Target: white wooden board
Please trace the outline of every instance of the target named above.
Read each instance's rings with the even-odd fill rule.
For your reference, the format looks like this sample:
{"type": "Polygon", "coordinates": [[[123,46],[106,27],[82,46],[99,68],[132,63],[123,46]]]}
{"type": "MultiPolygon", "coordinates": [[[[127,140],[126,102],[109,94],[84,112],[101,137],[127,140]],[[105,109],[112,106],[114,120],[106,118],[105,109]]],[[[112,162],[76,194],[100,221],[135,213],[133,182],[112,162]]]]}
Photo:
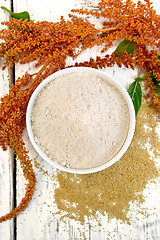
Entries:
{"type": "MultiPolygon", "coordinates": [[[[125,240],[133,239],[135,240],[160,239],[160,185],[153,185],[145,191],[147,196],[145,204],[146,209],[151,206],[157,209],[157,217],[152,216],[152,212],[148,217],[143,216],[139,216],[139,221],[136,220],[136,213],[132,212],[132,224],[130,225],[125,224],[115,219],[109,222],[107,216],[100,216],[102,227],[95,220],[87,219],[83,226],[71,219],[66,219],[66,223],[60,220],[60,215],[55,213],[58,211],[54,201],[54,190],[57,183],[52,176],[54,175],[55,171],[50,165],[38,157],[37,159],[44,172],[41,171],[35,168],[37,179],[36,191],[31,202],[24,212],[19,214],[16,221],[16,234],[15,239],[20,240],[59,240],[82,239],[103,240],[107,239],[120,240],[120,239],[125,240]]],[[[28,11],[30,13],[31,19],[40,20],[58,21],[61,15],[66,17],[72,8],[80,8],[86,4],[89,8],[97,5],[97,1],[93,0],[47,0],[43,1],[33,0],[13,0],[14,12],[28,11]]],[[[12,207],[12,172],[11,155],[9,151],[5,157],[0,151],[0,157],[3,158],[3,164],[1,169],[0,167],[0,196],[2,191],[4,197],[2,202],[0,197],[0,205],[2,205],[4,212],[8,211],[8,209],[12,207]],[[8,205],[3,203],[7,198],[8,205]]],[[[126,87],[130,84],[137,75],[137,70],[133,71],[125,68],[120,69],[116,66],[105,70],[116,78],[126,87]]],[[[17,195],[17,205],[25,194],[25,181],[19,164],[17,161],[17,187],[16,191],[17,195]]],[[[12,221],[9,221],[0,225],[0,239],[9,240],[13,238],[13,228],[12,221]]],[[[16,78],[28,71],[35,71],[32,64],[21,65],[17,64],[15,68],[15,74],[16,78]]],[[[30,151],[30,157],[33,158],[37,155],[32,147],[25,129],[24,133],[24,137],[27,147],[30,151]]],[[[98,48],[93,49],[88,51],[80,57],[83,59],[96,55],[98,48]]],[[[159,10],[159,0],[154,0],[154,5],[157,10],[159,10]]],[[[9,8],[9,1],[0,1],[1,4],[9,8]]],[[[3,95],[8,90],[9,86],[2,91],[3,95]]],[[[6,85],[6,81],[0,85],[4,86],[6,85]]],[[[5,76],[7,76],[9,72],[5,72],[5,76]]],[[[3,15],[3,19],[8,15],[3,15]]]]}

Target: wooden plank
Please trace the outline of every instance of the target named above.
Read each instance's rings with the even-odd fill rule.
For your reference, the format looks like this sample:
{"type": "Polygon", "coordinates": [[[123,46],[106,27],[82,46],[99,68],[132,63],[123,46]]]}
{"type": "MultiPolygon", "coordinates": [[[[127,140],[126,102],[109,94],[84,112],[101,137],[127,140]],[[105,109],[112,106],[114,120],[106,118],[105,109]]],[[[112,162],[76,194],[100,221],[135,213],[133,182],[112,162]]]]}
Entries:
{"type": "MultiPolygon", "coordinates": [[[[48,240],[89,239],[95,240],[100,239],[114,239],[118,240],[123,239],[129,240],[130,239],[141,240],[154,239],[160,239],[160,223],[159,219],[160,211],[159,203],[160,195],[160,186],[158,185],[147,193],[149,196],[148,201],[145,202],[145,209],[152,207],[157,209],[157,216],[152,216],[152,211],[148,217],[139,215],[140,220],[136,221],[137,214],[135,210],[131,211],[132,225],[127,225],[115,219],[108,223],[107,213],[105,216],[100,216],[101,227],[96,220],[87,218],[85,223],[83,226],[79,223],[71,219],[67,218],[65,222],[60,220],[60,215],[55,213],[58,211],[54,201],[54,190],[56,187],[57,182],[53,175],[55,171],[51,166],[38,157],[37,162],[41,165],[37,169],[35,166],[35,170],[37,177],[37,181],[36,190],[34,194],[33,199],[27,208],[17,218],[17,240],[29,240],[27,239],[39,240],[43,239],[48,240]],[[152,200],[154,197],[154,203],[152,200]]],[[[18,12],[26,10],[30,13],[32,19],[41,20],[48,20],[57,21],[61,15],[67,16],[70,10],[75,7],[81,7],[87,3],[87,6],[95,6],[96,2],[95,0],[93,5],[92,1],[84,0],[72,0],[68,1],[64,0],[57,1],[49,0],[43,2],[27,0],[14,0],[14,11],[18,12]]],[[[137,70],[133,71],[129,69],[123,68],[120,71],[116,65],[115,67],[106,69],[105,71],[111,74],[127,87],[137,75],[137,70]]],[[[22,172],[18,162],[17,169],[17,205],[25,194],[25,181],[22,172]]],[[[33,64],[20,65],[16,64],[16,78],[28,70],[32,70],[33,64]]],[[[24,136],[26,146],[30,151],[30,157],[33,158],[38,155],[33,149],[27,135],[26,130],[25,129],[24,136]]],[[[81,57],[95,56],[98,50],[95,46],[95,48],[86,52],[85,56],[81,57]]]]}
{"type": "MultiPolygon", "coordinates": [[[[60,240],[68,237],[70,225],[68,225],[66,233],[62,229],[59,232],[58,225],[59,220],[58,216],[54,216],[53,214],[55,206],[53,199],[53,182],[50,181],[50,176],[55,170],[50,167],[47,163],[43,163],[44,169],[46,169],[49,174],[45,175],[35,169],[37,176],[37,181],[36,190],[33,199],[25,211],[17,217],[17,240],[40,239],[56,239],[60,240]]],[[[66,0],[56,1],[49,0],[41,2],[28,0],[29,1],[14,0],[14,11],[18,12],[26,10],[30,13],[31,19],[40,20],[58,21],[61,15],[67,16],[71,9],[75,8],[76,2],[75,0],[65,1],[66,0]]],[[[22,171],[19,165],[19,162],[17,162],[17,204],[20,202],[25,193],[25,184],[26,182],[23,176],[22,171]]],[[[16,64],[15,71],[15,77],[21,76],[25,71],[32,70],[34,64],[28,64],[22,65],[16,64]]],[[[27,149],[30,149],[30,157],[33,158],[37,155],[33,149],[28,139],[27,135],[25,130],[24,137],[27,149]]],[[[37,160],[41,162],[41,158],[37,160]]]]}
{"type": "MultiPolygon", "coordinates": [[[[9,212],[13,207],[13,154],[11,150],[9,149],[4,152],[0,147],[0,214],[1,216],[9,212]]],[[[2,71],[2,67],[3,61],[1,61],[0,64],[0,98],[9,92],[10,85],[12,81],[12,71],[8,69],[2,71]]],[[[14,226],[13,219],[7,221],[0,224],[0,239],[3,240],[9,240],[13,239],[14,235],[14,226]]],[[[9,20],[9,15],[7,14],[1,9],[0,12],[0,22],[9,20]]],[[[0,0],[0,6],[4,6],[10,9],[11,5],[11,1],[0,0]]],[[[0,25],[0,29],[1,29],[5,26],[0,25]]]]}

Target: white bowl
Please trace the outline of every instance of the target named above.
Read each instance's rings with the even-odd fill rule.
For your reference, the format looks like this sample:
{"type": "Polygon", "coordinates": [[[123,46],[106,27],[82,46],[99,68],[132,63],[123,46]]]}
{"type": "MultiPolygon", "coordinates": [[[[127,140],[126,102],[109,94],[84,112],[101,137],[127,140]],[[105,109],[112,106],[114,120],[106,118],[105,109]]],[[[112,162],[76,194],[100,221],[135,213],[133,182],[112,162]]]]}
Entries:
{"type": "Polygon", "coordinates": [[[86,67],[73,67],[71,68],[67,68],[63,70],[61,70],[51,75],[44,80],[35,90],[31,97],[27,108],[26,119],[26,124],[29,137],[32,144],[36,151],[42,158],[48,162],[54,167],[61,170],[72,173],[79,174],[87,174],[100,171],[107,168],[112,165],[116,162],[121,158],[128,148],[132,140],[134,134],[135,126],[135,112],[133,104],[131,99],[128,93],[124,87],[116,80],[111,76],[105,73],[100,70],[95,69],[86,67]],[[87,72],[93,74],[102,78],[103,79],[107,80],[108,83],[116,87],[122,94],[128,106],[129,112],[129,124],[128,133],[125,141],[123,145],[117,154],[110,160],[102,165],[87,169],[75,169],[63,166],[52,160],[48,158],[46,154],[42,151],[35,141],[34,138],[31,125],[31,115],[33,106],[36,98],[39,93],[48,83],[56,78],[61,76],[73,72],[87,72]]]}

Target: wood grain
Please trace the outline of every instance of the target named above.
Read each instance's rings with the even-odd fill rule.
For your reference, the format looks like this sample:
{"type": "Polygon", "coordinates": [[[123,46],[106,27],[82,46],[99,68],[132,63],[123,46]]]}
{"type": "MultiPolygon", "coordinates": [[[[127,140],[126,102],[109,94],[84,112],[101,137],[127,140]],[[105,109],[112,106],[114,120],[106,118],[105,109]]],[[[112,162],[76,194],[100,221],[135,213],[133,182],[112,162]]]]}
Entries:
{"type": "MultiPolygon", "coordinates": [[[[54,191],[57,186],[56,175],[56,170],[53,168],[36,154],[28,138],[26,129],[23,136],[31,159],[37,157],[36,161],[40,164],[34,167],[37,178],[36,190],[32,200],[27,208],[23,212],[18,215],[16,223],[16,234],[15,239],[20,240],[73,240],[77,239],[98,240],[146,240],[151,239],[160,240],[160,183],[154,184],[147,188],[146,193],[146,200],[143,207],[148,211],[148,215],[138,214],[134,208],[134,203],[131,207],[130,215],[132,223],[131,225],[125,224],[115,218],[108,222],[107,212],[105,216],[99,215],[99,221],[87,217],[84,226],[70,218],[66,218],[65,221],[60,219],[63,213],[59,214],[54,199],[54,191]]],[[[93,0],[47,0],[43,1],[33,0],[13,0],[14,12],[20,12],[25,10],[30,13],[31,19],[40,20],[58,21],[62,14],[66,18],[72,8],[79,8],[83,6],[93,8],[97,8],[97,1],[93,0]]],[[[8,151],[5,153],[0,152],[0,197],[0,206],[5,214],[13,205],[12,202],[13,197],[13,174],[12,153],[8,151]]],[[[116,66],[112,68],[108,68],[104,70],[116,78],[127,88],[137,75],[137,70],[131,70],[124,67],[120,69],[116,66]]],[[[17,206],[23,197],[25,192],[25,181],[18,160],[17,163],[17,187],[16,191],[17,195],[17,206]]],[[[8,240],[13,239],[13,220],[0,224],[0,240],[8,240]]],[[[0,75],[0,87],[1,95],[5,93],[9,90],[10,74],[8,70],[0,75]]],[[[16,64],[15,71],[16,78],[28,71],[35,72],[34,63],[22,65],[16,64]]],[[[88,50],[77,59],[80,61],[87,59],[91,56],[94,57],[100,49],[97,47],[88,50]]],[[[10,2],[0,0],[0,4],[9,7],[10,2]]],[[[159,0],[154,0],[155,7],[158,8],[159,4],[159,0]]],[[[6,19],[6,13],[0,17],[6,19]]],[[[98,26],[101,24],[97,22],[98,26]]]]}
{"type": "MultiPolygon", "coordinates": [[[[54,190],[56,187],[56,178],[53,177],[55,171],[49,164],[44,162],[39,156],[37,160],[43,170],[35,168],[37,176],[37,185],[33,200],[25,211],[18,216],[17,221],[17,239],[20,240],[23,238],[25,240],[29,239],[42,240],[44,239],[49,240],[65,240],[78,239],[97,240],[101,239],[126,240],[133,239],[137,240],[140,239],[144,240],[151,239],[156,239],[160,238],[159,231],[154,231],[155,227],[160,230],[159,217],[154,217],[151,224],[151,217],[138,216],[140,221],[136,222],[136,213],[132,212],[132,224],[130,225],[125,224],[115,219],[110,222],[108,221],[107,212],[105,216],[99,216],[100,225],[96,220],[87,218],[84,226],[72,219],[60,220],[61,214],[57,214],[58,210],[54,202],[54,190]]],[[[66,2],[65,0],[57,1],[46,1],[45,3],[46,7],[43,6],[44,2],[40,4],[39,11],[35,8],[36,4],[36,0],[33,5],[30,1],[26,1],[26,8],[22,8],[22,1],[16,0],[15,11],[19,11],[28,10],[31,14],[31,18],[38,20],[44,19],[48,20],[57,21],[61,15],[67,16],[71,8],[84,6],[96,8],[96,3],[91,1],[80,1],[72,0],[66,2]]],[[[126,69],[125,67],[120,69],[116,66],[103,70],[109,73],[117,79],[127,88],[129,85],[137,75],[137,70],[126,69]]],[[[24,194],[24,186],[25,182],[23,178],[21,169],[18,164],[17,173],[17,201],[19,202],[24,194]]],[[[94,57],[101,50],[97,47],[88,50],[77,59],[80,61],[87,59],[91,56],[94,57]]],[[[24,131],[24,138],[26,143],[27,149],[30,149],[30,157],[33,158],[37,155],[32,147],[27,135],[24,131]]],[[[17,77],[25,71],[29,69],[32,70],[32,64],[23,66],[17,65],[16,68],[16,75],[17,77]]],[[[146,208],[150,207],[150,199],[147,207],[146,208]]],[[[160,196],[157,194],[157,202],[160,196]]],[[[149,198],[153,198],[151,194],[149,198]]]]}

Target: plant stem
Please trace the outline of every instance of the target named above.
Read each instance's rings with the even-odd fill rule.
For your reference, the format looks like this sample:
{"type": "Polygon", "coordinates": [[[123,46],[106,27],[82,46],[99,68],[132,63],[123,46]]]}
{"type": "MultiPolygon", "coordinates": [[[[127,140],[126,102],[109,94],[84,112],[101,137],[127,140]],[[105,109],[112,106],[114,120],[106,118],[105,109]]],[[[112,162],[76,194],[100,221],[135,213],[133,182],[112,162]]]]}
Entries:
{"type": "Polygon", "coordinates": [[[13,12],[6,8],[7,7],[1,6],[1,10],[2,9],[9,13],[10,14],[14,13],[13,12]]]}
{"type": "Polygon", "coordinates": [[[34,84],[35,84],[39,77],[47,67],[51,60],[50,58],[42,67],[39,71],[40,72],[36,73],[36,75],[32,83],[29,85],[28,90],[33,88],[34,84]]]}
{"type": "Polygon", "coordinates": [[[142,71],[142,68],[140,68],[137,78],[139,78],[142,71]]]}
{"type": "Polygon", "coordinates": [[[98,32],[105,32],[119,29],[123,26],[122,24],[114,27],[112,27],[103,29],[99,29],[98,32]]]}

